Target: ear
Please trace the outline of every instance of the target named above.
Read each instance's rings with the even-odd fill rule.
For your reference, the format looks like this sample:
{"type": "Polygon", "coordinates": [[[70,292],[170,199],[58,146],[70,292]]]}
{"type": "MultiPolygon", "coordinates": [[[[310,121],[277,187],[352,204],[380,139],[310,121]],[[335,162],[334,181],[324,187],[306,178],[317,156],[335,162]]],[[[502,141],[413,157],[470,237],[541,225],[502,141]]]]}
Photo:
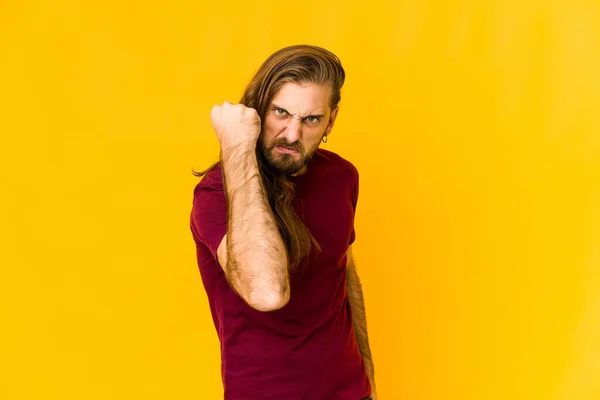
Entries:
{"type": "Polygon", "coordinates": [[[339,110],[339,106],[336,106],[332,111],[330,115],[328,125],[325,132],[325,135],[329,135],[334,125],[339,110]]]}

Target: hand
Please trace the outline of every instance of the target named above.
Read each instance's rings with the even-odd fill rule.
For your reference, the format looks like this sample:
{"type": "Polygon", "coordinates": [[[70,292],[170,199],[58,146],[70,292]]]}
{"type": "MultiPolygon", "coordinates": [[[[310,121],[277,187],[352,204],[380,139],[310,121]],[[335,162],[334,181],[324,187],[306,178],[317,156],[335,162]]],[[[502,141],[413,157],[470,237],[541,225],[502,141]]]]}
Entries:
{"type": "Polygon", "coordinates": [[[248,145],[254,148],[261,131],[261,123],[259,115],[255,109],[246,107],[241,104],[233,104],[225,102],[221,105],[214,105],[210,114],[212,125],[217,135],[222,150],[248,145]]]}

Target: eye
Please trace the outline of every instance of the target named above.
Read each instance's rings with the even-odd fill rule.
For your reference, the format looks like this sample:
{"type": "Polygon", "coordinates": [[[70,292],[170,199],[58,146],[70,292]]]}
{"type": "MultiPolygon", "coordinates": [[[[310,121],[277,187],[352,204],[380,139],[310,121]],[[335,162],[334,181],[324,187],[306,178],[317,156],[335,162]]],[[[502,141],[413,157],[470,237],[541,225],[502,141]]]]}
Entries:
{"type": "Polygon", "coordinates": [[[287,115],[287,111],[285,110],[276,108],[274,111],[276,115],[281,116],[285,115],[286,113],[287,115]]]}
{"type": "Polygon", "coordinates": [[[306,121],[310,123],[318,123],[320,119],[318,117],[310,116],[308,117],[306,117],[305,120],[306,121]]]}

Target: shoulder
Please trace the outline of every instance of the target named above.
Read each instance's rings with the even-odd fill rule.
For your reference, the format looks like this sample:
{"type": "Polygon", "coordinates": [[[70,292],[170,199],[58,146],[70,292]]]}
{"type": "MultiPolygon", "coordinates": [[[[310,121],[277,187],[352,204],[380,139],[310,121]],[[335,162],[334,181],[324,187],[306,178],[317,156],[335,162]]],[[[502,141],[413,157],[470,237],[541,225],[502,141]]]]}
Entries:
{"type": "Polygon", "coordinates": [[[220,164],[217,164],[215,167],[202,177],[201,181],[197,184],[194,190],[194,195],[197,195],[201,192],[212,191],[223,192],[223,182],[221,168],[220,164]]]}
{"type": "Polygon", "coordinates": [[[329,170],[337,174],[341,174],[348,179],[352,181],[358,181],[359,174],[357,169],[352,162],[344,158],[338,154],[328,150],[322,149],[318,149],[315,154],[315,155],[324,166],[329,170]]]}

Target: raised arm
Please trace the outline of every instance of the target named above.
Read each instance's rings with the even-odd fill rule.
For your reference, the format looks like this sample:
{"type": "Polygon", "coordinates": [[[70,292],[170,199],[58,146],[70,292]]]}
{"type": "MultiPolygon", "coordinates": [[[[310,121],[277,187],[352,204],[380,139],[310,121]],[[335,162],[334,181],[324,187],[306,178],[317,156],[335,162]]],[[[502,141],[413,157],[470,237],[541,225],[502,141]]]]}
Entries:
{"type": "Polygon", "coordinates": [[[226,234],[218,249],[217,256],[232,288],[252,307],[260,311],[271,311],[283,307],[289,299],[290,295],[286,248],[282,240],[264,189],[258,167],[255,151],[256,142],[260,133],[260,118],[255,110],[239,104],[234,105],[227,102],[220,106],[215,106],[211,112],[211,119],[221,145],[224,183],[228,201],[228,225],[226,234]]]}

